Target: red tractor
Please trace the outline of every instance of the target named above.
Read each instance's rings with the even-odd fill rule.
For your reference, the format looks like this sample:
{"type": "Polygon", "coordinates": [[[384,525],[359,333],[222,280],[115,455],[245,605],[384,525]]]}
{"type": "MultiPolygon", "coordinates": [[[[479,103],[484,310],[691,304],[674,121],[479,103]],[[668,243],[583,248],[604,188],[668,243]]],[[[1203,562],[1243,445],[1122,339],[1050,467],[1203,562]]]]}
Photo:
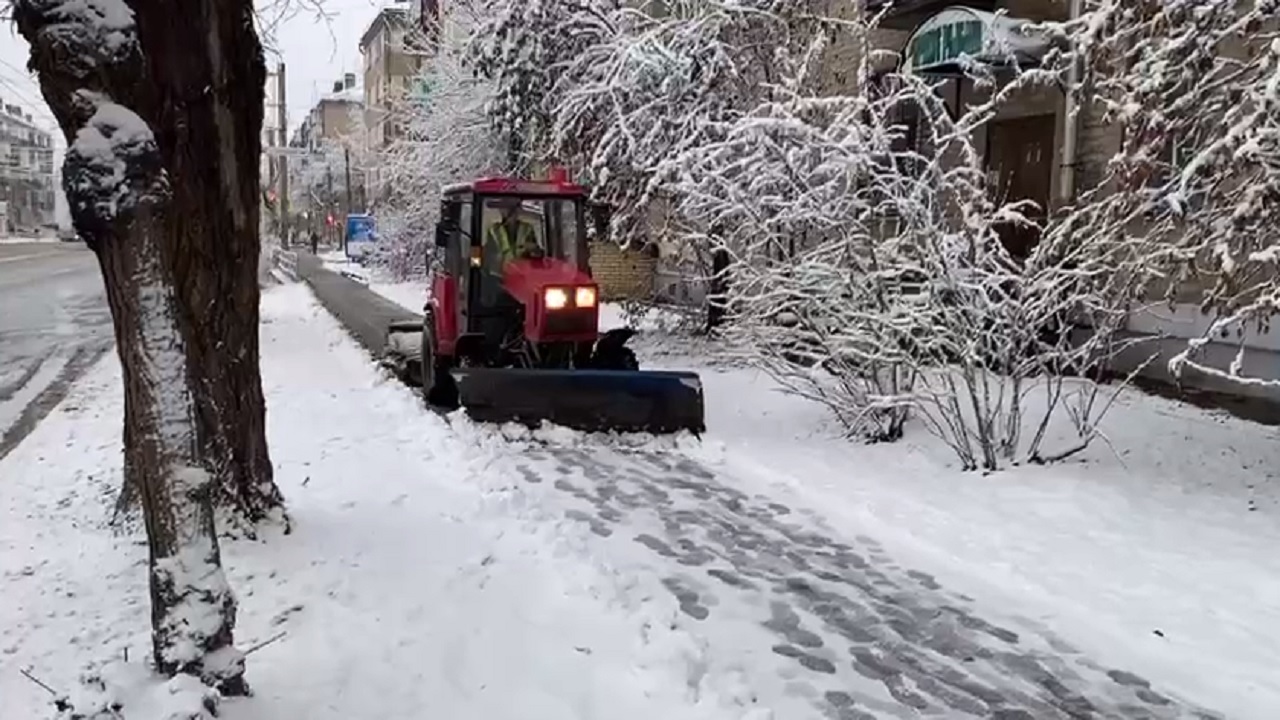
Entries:
{"type": "Polygon", "coordinates": [[[589,263],[588,214],[599,235],[608,231],[607,210],[589,203],[587,190],[555,173],[544,182],[493,178],[446,187],[434,244],[443,257],[434,270],[422,324],[396,323],[391,328],[391,351],[407,375],[420,381],[427,403],[447,410],[461,407],[474,419],[487,422],[517,422],[535,427],[544,421],[588,431],[671,432],[705,430],[701,379],[693,372],[639,371],[635,353],[625,345],[635,331],[624,327],[599,333],[599,287],[592,277],[589,263]]]}

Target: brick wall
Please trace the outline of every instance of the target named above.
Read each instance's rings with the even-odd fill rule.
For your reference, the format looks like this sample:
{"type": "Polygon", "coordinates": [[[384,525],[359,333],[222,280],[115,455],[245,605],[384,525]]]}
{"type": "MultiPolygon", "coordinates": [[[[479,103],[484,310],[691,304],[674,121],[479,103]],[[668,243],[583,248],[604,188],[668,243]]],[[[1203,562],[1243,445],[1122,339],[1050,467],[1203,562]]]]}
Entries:
{"type": "Polygon", "coordinates": [[[634,249],[624,250],[612,243],[592,243],[590,264],[593,276],[601,289],[602,300],[607,301],[648,299],[652,296],[657,259],[650,253],[634,249]]]}

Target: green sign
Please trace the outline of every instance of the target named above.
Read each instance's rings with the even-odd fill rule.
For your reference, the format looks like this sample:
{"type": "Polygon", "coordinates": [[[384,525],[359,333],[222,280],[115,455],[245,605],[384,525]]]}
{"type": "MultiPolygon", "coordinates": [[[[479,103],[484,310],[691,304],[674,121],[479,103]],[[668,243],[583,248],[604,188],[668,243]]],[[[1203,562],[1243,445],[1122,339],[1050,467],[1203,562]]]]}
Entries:
{"type": "Polygon", "coordinates": [[[945,64],[966,56],[975,58],[981,55],[984,49],[984,23],[978,20],[966,20],[958,22],[942,24],[919,33],[912,38],[908,50],[911,70],[918,71],[945,64]]]}

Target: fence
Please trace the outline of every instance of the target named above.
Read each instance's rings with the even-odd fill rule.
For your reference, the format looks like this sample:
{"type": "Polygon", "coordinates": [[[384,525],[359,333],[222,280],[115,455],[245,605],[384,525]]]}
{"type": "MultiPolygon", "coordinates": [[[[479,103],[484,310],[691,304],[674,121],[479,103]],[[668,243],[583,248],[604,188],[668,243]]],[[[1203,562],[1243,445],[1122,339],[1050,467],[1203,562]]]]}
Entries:
{"type": "Polygon", "coordinates": [[[297,252],[278,249],[275,251],[274,264],[276,271],[286,280],[291,281],[295,281],[299,279],[297,264],[297,252]]]}

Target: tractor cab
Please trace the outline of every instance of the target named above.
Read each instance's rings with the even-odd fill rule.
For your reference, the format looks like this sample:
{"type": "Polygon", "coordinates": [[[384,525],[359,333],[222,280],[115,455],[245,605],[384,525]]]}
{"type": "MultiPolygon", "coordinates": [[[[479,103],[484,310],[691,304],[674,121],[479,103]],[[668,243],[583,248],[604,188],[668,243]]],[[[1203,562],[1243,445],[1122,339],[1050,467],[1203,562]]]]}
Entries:
{"type": "MultiPolygon", "coordinates": [[[[556,176],[548,180],[532,181],[491,178],[445,187],[435,245],[443,254],[441,269],[433,279],[434,308],[456,324],[445,335],[469,336],[488,350],[509,349],[520,336],[535,344],[582,344],[596,341],[598,287],[591,277],[586,226],[589,206],[586,189],[556,176]]],[[[596,224],[607,224],[607,217],[597,205],[589,208],[596,224]]],[[[446,348],[450,353],[467,351],[446,348]]]]}

